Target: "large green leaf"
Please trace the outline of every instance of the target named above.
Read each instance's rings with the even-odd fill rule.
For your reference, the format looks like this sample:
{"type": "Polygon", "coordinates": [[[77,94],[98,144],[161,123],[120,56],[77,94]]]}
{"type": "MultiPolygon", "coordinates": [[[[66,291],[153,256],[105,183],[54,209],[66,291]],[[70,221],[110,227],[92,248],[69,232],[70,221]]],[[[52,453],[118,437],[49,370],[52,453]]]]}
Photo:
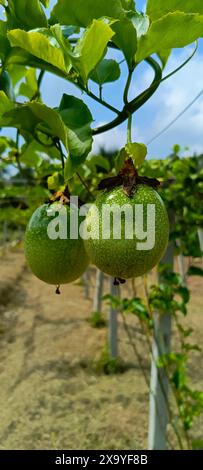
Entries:
{"type": "Polygon", "coordinates": [[[0,119],[1,119],[3,114],[9,111],[14,108],[14,104],[6,95],[3,91],[0,91],[0,119]]]}
{"type": "Polygon", "coordinates": [[[125,10],[129,11],[132,10],[130,11],[135,11],[135,1],[133,0],[121,0],[122,5],[125,10]]]}
{"type": "Polygon", "coordinates": [[[123,52],[129,67],[131,68],[135,55],[137,48],[137,35],[136,30],[132,22],[128,19],[126,18],[119,21],[115,22],[112,26],[113,31],[115,32],[115,36],[113,37],[113,41],[123,52]]]}
{"type": "Polygon", "coordinates": [[[41,156],[39,151],[38,150],[38,146],[39,144],[34,140],[24,147],[20,156],[20,162],[24,164],[29,167],[37,167],[42,161],[42,156],[41,156]]]}
{"type": "Polygon", "coordinates": [[[106,52],[107,44],[114,34],[110,26],[103,21],[93,20],[91,25],[84,33],[78,42],[74,50],[74,58],[73,65],[78,71],[84,82],[86,82],[90,74],[95,68],[102,59],[106,52]]]}
{"type": "Polygon", "coordinates": [[[84,27],[88,26],[92,21],[93,19],[97,19],[103,17],[119,18],[123,17],[125,13],[122,4],[121,0],[68,0],[58,0],[56,5],[53,9],[51,18],[55,20],[56,18],[61,24],[68,25],[76,25],[84,27]]]}
{"type": "Polygon", "coordinates": [[[34,133],[38,123],[38,121],[34,115],[27,106],[13,107],[9,106],[10,102],[5,102],[5,98],[1,103],[0,110],[0,127],[15,127],[21,131],[30,133],[34,135],[34,133]]]}
{"type": "Polygon", "coordinates": [[[100,85],[118,80],[120,76],[120,69],[119,65],[115,60],[109,59],[103,59],[96,68],[91,74],[90,78],[95,82],[100,85]]]}
{"type": "Polygon", "coordinates": [[[6,7],[6,11],[9,29],[14,29],[19,28],[27,30],[33,29],[39,27],[47,27],[47,19],[39,0],[29,0],[29,2],[26,0],[8,0],[8,6],[6,7]]]}
{"type": "Polygon", "coordinates": [[[86,158],[92,147],[92,138],[91,123],[93,120],[92,116],[87,106],[79,99],[69,95],[64,94],[59,108],[59,112],[61,117],[63,121],[67,127],[67,131],[69,148],[69,157],[66,164],[65,173],[66,180],[70,179],[80,164],[85,161],[86,158]]]}
{"type": "Polygon", "coordinates": [[[25,66],[13,65],[12,64],[8,66],[8,63],[7,65],[7,69],[11,80],[14,88],[15,88],[19,81],[24,78],[27,72],[27,68],[25,66]]]}
{"type": "Polygon", "coordinates": [[[6,149],[8,153],[8,149],[12,148],[14,143],[14,147],[15,145],[15,141],[13,144],[12,140],[4,136],[0,136],[0,155],[2,155],[5,151],[6,149]]]}
{"type": "Polygon", "coordinates": [[[14,109],[10,108],[12,110],[7,112],[5,110],[3,115],[0,121],[1,126],[8,126],[15,127],[24,132],[27,132],[34,136],[37,131],[44,132],[52,137],[56,137],[60,139],[68,151],[68,145],[67,130],[65,125],[60,115],[57,111],[50,108],[38,102],[32,102],[25,105],[19,106],[14,109]]]}
{"type": "Polygon", "coordinates": [[[170,13],[156,21],[152,23],[146,35],[141,37],[138,43],[138,48],[136,56],[137,63],[153,53],[168,49],[183,47],[193,42],[198,38],[203,36],[203,15],[193,14],[187,14],[179,12],[174,13],[170,13]]]}
{"type": "Polygon", "coordinates": [[[131,20],[133,24],[136,29],[137,34],[137,38],[139,38],[143,35],[147,33],[150,23],[149,18],[147,15],[136,12],[134,14],[130,13],[128,16],[131,20]]]}
{"type": "Polygon", "coordinates": [[[70,58],[73,56],[71,48],[69,41],[64,37],[62,29],[60,25],[58,24],[55,25],[50,28],[50,29],[52,36],[55,38],[63,53],[65,62],[66,64],[66,66],[69,70],[70,62],[70,58]]]}
{"type": "Polygon", "coordinates": [[[163,50],[158,52],[158,55],[160,59],[162,64],[162,68],[164,69],[164,67],[165,67],[169,57],[171,53],[171,50],[169,49],[165,49],[163,50]]]}
{"type": "Polygon", "coordinates": [[[54,47],[52,46],[48,37],[38,32],[26,32],[18,29],[9,32],[8,37],[12,46],[25,50],[28,54],[33,56],[55,67],[63,72],[67,72],[67,68],[64,57],[63,53],[59,47],[54,47]]]}
{"type": "Polygon", "coordinates": [[[6,22],[0,20],[0,58],[3,62],[11,49],[10,44],[7,37],[7,26],[6,22]]]}
{"type": "Polygon", "coordinates": [[[53,137],[58,137],[62,142],[67,150],[68,148],[67,130],[61,117],[57,111],[46,106],[46,105],[36,102],[31,102],[33,103],[28,103],[28,107],[38,120],[40,124],[40,128],[42,129],[53,137]]]}
{"type": "Polygon", "coordinates": [[[67,79],[67,72],[66,72],[51,64],[43,60],[39,59],[35,56],[22,49],[18,48],[12,48],[6,63],[8,70],[13,67],[13,70],[16,66],[19,72],[21,67],[25,67],[27,66],[44,70],[59,76],[59,77],[67,79]]]}
{"type": "Polygon", "coordinates": [[[151,20],[154,20],[159,18],[165,15],[170,12],[181,11],[181,12],[190,13],[196,13],[203,14],[203,1],[201,0],[148,0],[147,5],[147,14],[149,15],[151,20]]]}
{"type": "Polygon", "coordinates": [[[36,74],[36,70],[34,69],[30,69],[26,70],[24,78],[25,78],[25,81],[21,83],[19,89],[18,94],[29,98],[31,100],[33,97],[38,91],[38,84],[36,74]]]}
{"type": "Polygon", "coordinates": [[[87,159],[85,164],[96,174],[98,173],[98,168],[101,169],[101,168],[105,170],[106,172],[110,172],[110,163],[108,159],[100,155],[89,155],[87,159]]]}
{"type": "MultiPolygon", "coordinates": [[[[45,156],[49,158],[49,159],[60,160],[61,163],[61,158],[60,151],[55,146],[49,147],[45,146],[50,142],[50,138],[49,140],[48,136],[46,141],[46,136],[43,137],[44,145],[35,140],[32,136],[27,136],[27,139],[25,143],[22,147],[21,150],[21,154],[23,157],[23,162],[29,160],[29,153],[34,154],[34,153],[39,157],[45,156]]],[[[48,165],[48,161],[46,158],[46,162],[48,165]]],[[[47,175],[47,173],[44,174],[47,175]]]]}

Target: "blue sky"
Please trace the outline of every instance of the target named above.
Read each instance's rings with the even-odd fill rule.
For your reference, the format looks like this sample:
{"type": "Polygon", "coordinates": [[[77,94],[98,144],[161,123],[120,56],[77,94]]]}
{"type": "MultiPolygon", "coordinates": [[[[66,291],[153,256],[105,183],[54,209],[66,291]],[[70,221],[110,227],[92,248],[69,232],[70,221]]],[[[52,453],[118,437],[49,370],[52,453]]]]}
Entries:
{"type": "MultiPolygon", "coordinates": [[[[203,88],[203,40],[200,40],[198,51],[195,56],[186,67],[173,77],[162,84],[159,89],[150,101],[143,106],[134,116],[133,123],[133,140],[146,143],[158,132],[174,118],[203,88]]],[[[168,154],[175,143],[180,144],[183,148],[188,146],[191,152],[203,153],[203,95],[180,120],[165,133],[148,147],[148,154],[149,158],[156,157],[163,158],[168,154]]],[[[47,73],[43,82],[42,89],[43,99],[47,105],[53,107],[58,105],[63,93],[74,94],[75,96],[82,97],[80,91],[69,83],[59,78],[47,73]]],[[[100,145],[104,145],[108,149],[114,149],[120,147],[125,144],[126,138],[126,125],[123,125],[118,128],[96,138],[94,144],[94,151],[97,151],[100,145]]],[[[105,86],[104,91],[104,95],[105,99],[117,107],[121,108],[122,104],[122,90],[125,82],[126,74],[125,64],[122,68],[122,78],[115,84],[105,86]]],[[[149,85],[153,76],[152,72],[147,65],[140,65],[134,77],[130,94],[132,98],[149,85]]],[[[90,108],[93,114],[95,121],[95,125],[105,123],[112,119],[115,115],[83,95],[83,98],[90,108]]],[[[185,60],[192,51],[193,46],[188,46],[187,48],[174,51],[165,70],[166,74],[175,68],[185,60]]],[[[145,0],[136,0],[137,7],[140,11],[144,11],[145,5],[145,0]]],[[[109,51],[109,57],[114,57],[115,51],[109,51]]],[[[122,60],[122,56],[116,53],[118,58],[122,60]]],[[[51,0],[51,6],[57,1],[51,0]]],[[[95,91],[94,84],[91,88],[95,91]]]]}

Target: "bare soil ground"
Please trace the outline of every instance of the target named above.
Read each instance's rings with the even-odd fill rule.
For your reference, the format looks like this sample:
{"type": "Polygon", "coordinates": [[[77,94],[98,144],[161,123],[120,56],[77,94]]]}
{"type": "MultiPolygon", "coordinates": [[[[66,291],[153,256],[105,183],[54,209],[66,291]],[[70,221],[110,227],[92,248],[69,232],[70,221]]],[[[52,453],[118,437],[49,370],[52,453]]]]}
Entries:
{"type": "MultiPolygon", "coordinates": [[[[147,448],[148,406],[148,390],[121,322],[119,326],[119,352],[127,367],[123,374],[111,375],[97,374],[92,366],[92,362],[99,358],[106,341],[107,329],[92,329],[87,320],[92,309],[92,300],[84,299],[84,289],[80,282],[63,287],[61,296],[56,296],[53,287],[43,284],[33,276],[25,266],[24,258],[21,251],[13,251],[5,254],[0,257],[0,378],[0,449],[132,449],[147,448]]],[[[193,339],[200,344],[202,340],[203,327],[202,316],[202,295],[203,283],[195,277],[189,280],[192,295],[187,322],[195,330],[193,339]]],[[[149,358],[148,349],[135,318],[127,318],[139,350],[143,357],[146,370],[149,375],[149,358]]],[[[202,354],[194,353],[194,358],[190,366],[190,374],[194,383],[201,389],[203,384],[203,372],[201,368],[202,354]]],[[[202,437],[201,427],[202,418],[196,424],[195,434],[198,439],[202,437]]],[[[138,281],[140,294],[142,290],[142,283],[138,281]]]]}

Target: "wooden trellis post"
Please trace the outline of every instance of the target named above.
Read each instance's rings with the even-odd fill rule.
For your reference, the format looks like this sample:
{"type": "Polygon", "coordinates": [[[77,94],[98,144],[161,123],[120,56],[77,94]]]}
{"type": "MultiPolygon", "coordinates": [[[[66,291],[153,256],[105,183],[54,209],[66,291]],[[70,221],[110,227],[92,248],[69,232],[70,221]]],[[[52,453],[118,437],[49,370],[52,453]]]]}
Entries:
{"type": "MultiPolygon", "coordinates": [[[[149,416],[149,425],[148,446],[150,450],[165,450],[167,447],[167,426],[169,418],[168,413],[168,407],[167,403],[168,397],[168,380],[166,375],[164,369],[157,367],[157,361],[160,355],[170,353],[171,329],[171,315],[170,312],[161,316],[159,314],[155,314],[154,320],[155,324],[154,337],[152,347],[151,374],[150,391],[149,416]]],[[[169,243],[168,249],[162,262],[170,265],[173,271],[174,259],[174,247],[173,243],[169,243]]]]}
{"type": "MultiPolygon", "coordinates": [[[[119,357],[118,356],[118,325],[117,314],[118,314],[117,310],[110,306],[109,317],[108,339],[109,353],[110,357],[115,358],[119,357]]],[[[110,295],[119,297],[119,287],[114,285],[114,279],[110,277],[110,295]]]]}

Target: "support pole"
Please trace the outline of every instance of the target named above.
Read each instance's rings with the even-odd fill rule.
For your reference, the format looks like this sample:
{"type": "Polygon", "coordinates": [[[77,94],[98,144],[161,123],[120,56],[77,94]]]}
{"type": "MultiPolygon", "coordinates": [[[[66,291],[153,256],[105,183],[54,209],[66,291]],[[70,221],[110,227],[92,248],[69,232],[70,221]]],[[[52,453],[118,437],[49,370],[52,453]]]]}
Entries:
{"type": "Polygon", "coordinates": [[[87,269],[83,275],[82,278],[84,289],[84,295],[85,299],[89,299],[90,297],[90,275],[89,268],[87,268],[87,269]]]}
{"type": "Polygon", "coordinates": [[[102,304],[103,286],[104,276],[103,272],[98,269],[97,268],[96,275],[96,280],[94,296],[93,305],[93,312],[96,312],[101,313],[102,309],[102,304]]]}
{"type": "MultiPolygon", "coordinates": [[[[163,354],[167,354],[170,352],[171,330],[171,315],[170,312],[161,316],[156,313],[154,318],[155,328],[154,337],[152,347],[151,375],[150,390],[149,417],[149,425],[148,446],[149,450],[165,450],[167,447],[167,426],[169,418],[168,413],[167,398],[168,400],[168,388],[169,386],[167,377],[164,371],[164,369],[158,368],[156,364],[159,357],[163,354]]],[[[166,254],[162,261],[163,264],[169,264],[173,271],[174,259],[174,246],[172,242],[170,242],[166,254]]]]}
{"type": "Polygon", "coordinates": [[[198,234],[200,247],[202,254],[203,252],[203,228],[198,228],[198,234]]]}
{"type": "MultiPolygon", "coordinates": [[[[109,318],[108,338],[109,354],[111,358],[117,358],[118,356],[118,325],[117,316],[118,312],[111,306],[110,305],[109,318]]],[[[110,277],[110,295],[119,297],[119,287],[114,285],[114,279],[110,277]]]]}

